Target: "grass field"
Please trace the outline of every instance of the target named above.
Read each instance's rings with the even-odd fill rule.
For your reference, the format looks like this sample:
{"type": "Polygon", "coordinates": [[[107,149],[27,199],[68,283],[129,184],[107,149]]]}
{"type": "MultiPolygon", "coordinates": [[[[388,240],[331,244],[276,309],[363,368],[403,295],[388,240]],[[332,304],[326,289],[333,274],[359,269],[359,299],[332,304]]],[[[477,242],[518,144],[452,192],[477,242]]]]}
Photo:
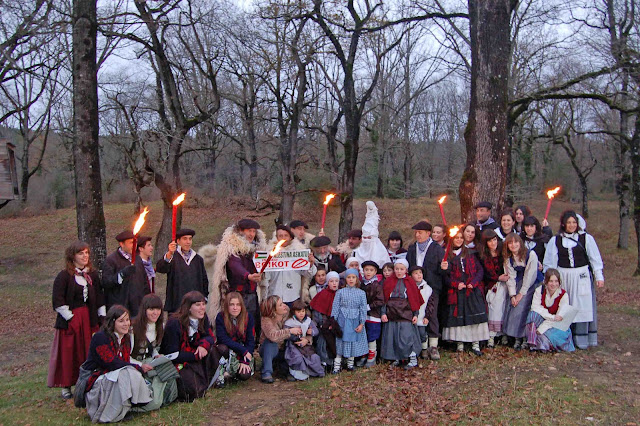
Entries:
{"type": "MultiPolygon", "coordinates": [[[[606,288],[598,290],[601,346],[572,354],[531,354],[500,347],[481,358],[442,350],[443,358],[440,362],[422,361],[420,368],[409,372],[380,365],[368,370],[300,383],[277,382],[273,385],[264,385],[257,379],[211,392],[204,398],[192,404],[177,403],[156,412],[134,417],[130,424],[218,424],[229,422],[240,424],[363,424],[407,422],[417,424],[435,424],[455,422],[470,424],[640,424],[640,317],[639,278],[631,278],[635,263],[636,249],[621,251],[616,249],[617,211],[614,202],[598,201],[590,204],[591,216],[587,226],[598,242],[605,262],[606,288]]],[[[19,424],[89,424],[87,414],[59,398],[59,390],[46,388],[47,366],[55,316],[51,308],[51,291],[53,279],[62,266],[62,253],[66,245],[76,237],[75,210],[66,209],[31,217],[1,219],[0,224],[0,415],[0,425],[19,424]]],[[[194,247],[217,241],[225,227],[242,216],[256,214],[234,199],[224,203],[200,202],[197,207],[187,204],[184,213],[184,226],[196,229],[194,247]]],[[[423,198],[411,200],[376,200],[381,216],[381,236],[394,229],[401,231],[407,242],[411,240],[410,225],[425,217],[439,223],[439,214],[435,200],[423,198]]],[[[121,204],[105,206],[109,251],[116,248],[114,236],[133,222],[132,205],[121,204]]],[[[312,231],[319,229],[320,206],[302,206],[296,213],[310,224],[312,231]]],[[[160,223],[161,205],[152,202],[145,230],[155,232],[160,223]]],[[[328,236],[335,238],[339,211],[333,206],[327,217],[328,236]]],[[[354,227],[361,226],[365,211],[364,200],[355,200],[354,227]]],[[[274,214],[255,217],[271,234],[274,214]]],[[[456,203],[447,202],[446,211],[450,223],[459,215],[456,203]]],[[[556,200],[551,214],[557,217],[563,208],[575,207],[556,200]]],[[[543,212],[546,202],[541,199],[529,203],[535,212],[543,212]]],[[[162,294],[165,283],[160,279],[159,287],[162,294]]]]}

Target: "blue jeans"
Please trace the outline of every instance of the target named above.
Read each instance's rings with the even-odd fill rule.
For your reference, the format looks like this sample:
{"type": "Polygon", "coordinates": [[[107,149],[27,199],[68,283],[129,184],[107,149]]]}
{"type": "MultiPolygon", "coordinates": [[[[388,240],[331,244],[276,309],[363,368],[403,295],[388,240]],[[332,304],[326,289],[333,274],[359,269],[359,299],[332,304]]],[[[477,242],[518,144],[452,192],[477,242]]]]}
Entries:
{"type": "Polygon", "coordinates": [[[279,350],[278,344],[266,339],[261,345],[259,351],[260,355],[262,359],[262,370],[261,374],[263,378],[269,376],[273,375],[273,364],[274,360],[277,362],[284,359],[283,352],[279,350]]]}

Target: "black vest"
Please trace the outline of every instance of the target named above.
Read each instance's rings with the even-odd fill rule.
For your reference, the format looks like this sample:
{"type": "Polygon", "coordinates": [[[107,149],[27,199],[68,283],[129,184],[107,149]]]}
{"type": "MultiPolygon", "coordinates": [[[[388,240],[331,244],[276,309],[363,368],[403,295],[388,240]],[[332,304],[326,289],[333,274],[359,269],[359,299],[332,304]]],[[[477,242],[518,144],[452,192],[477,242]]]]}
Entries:
{"type": "Polygon", "coordinates": [[[570,238],[559,235],[556,236],[556,245],[558,252],[558,266],[564,268],[577,268],[589,265],[589,261],[586,249],[586,233],[578,235],[578,244],[571,249],[565,248],[562,244],[562,239],[565,238],[576,241],[570,238]],[[569,254],[569,250],[572,250],[573,254],[574,263],[573,267],[570,263],[569,254]]]}

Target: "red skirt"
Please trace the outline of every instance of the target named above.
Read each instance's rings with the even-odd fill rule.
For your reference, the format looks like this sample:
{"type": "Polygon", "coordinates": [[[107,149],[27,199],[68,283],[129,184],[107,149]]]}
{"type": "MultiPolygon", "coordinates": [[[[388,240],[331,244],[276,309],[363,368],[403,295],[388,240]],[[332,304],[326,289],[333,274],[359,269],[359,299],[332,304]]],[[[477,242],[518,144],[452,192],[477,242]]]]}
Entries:
{"type": "Polygon", "coordinates": [[[54,339],[51,350],[47,384],[50,387],[70,387],[76,384],[79,373],[79,369],[82,363],[88,358],[91,339],[92,335],[99,330],[99,326],[91,327],[88,308],[84,306],[72,310],[74,316],[68,323],[68,329],[56,329],[54,339]]]}

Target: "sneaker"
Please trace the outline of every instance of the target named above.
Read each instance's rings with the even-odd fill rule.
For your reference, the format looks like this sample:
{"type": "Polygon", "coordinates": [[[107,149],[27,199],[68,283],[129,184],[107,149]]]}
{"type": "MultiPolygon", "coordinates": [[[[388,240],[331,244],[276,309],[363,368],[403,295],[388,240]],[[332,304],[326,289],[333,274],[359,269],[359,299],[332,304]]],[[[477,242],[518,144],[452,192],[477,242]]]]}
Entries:
{"type": "Polygon", "coordinates": [[[366,368],[370,368],[374,366],[375,366],[376,362],[376,358],[374,357],[372,358],[367,360],[364,367],[366,368]]]}
{"type": "Polygon", "coordinates": [[[415,359],[410,359],[408,363],[403,367],[404,369],[405,370],[409,370],[417,367],[418,365],[417,358],[413,358],[415,359]]]}
{"type": "Polygon", "coordinates": [[[295,382],[297,379],[290,374],[288,374],[287,377],[287,381],[290,382],[295,382]]]}
{"type": "Polygon", "coordinates": [[[429,349],[422,349],[421,354],[420,352],[420,357],[423,359],[429,359],[429,354],[430,356],[429,349]]]}
{"type": "Polygon", "coordinates": [[[70,387],[66,388],[62,388],[61,393],[61,397],[66,400],[68,399],[72,399],[73,397],[73,395],[70,387]]]}
{"type": "Polygon", "coordinates": [[[520,341],[516,339],[516,340],[514,344],[513,349],[516,351],[520,351],[522,348],[521,342],[520,341]]]}
{"type": "Polygon", "coordinates": [[[433,346],[428,349],[430,359],[435,361],[440,360],[440,355],[437,347],[433,346]]]}
{"type": "Polygon", "coordinates": [[[358,359],[359,360],[355,363],[356,367],[364,367],[366,362],[367,362],[367,357],[363,356],[362,358],[358,359]]]}
{"type": "Polygon", "coordinates": [[[265,375],[267,376],[263,376],[261,379],[263,383],[271,384],[274,383],[274,379],[273,379],[272,375],[265,375]]]}
{"type": "Polygon", "coordinates": [[[495,341],[494,337],[491,337],[488,339],[487,348],[491,348],[491,349],[495,348],[495,341]]]}

